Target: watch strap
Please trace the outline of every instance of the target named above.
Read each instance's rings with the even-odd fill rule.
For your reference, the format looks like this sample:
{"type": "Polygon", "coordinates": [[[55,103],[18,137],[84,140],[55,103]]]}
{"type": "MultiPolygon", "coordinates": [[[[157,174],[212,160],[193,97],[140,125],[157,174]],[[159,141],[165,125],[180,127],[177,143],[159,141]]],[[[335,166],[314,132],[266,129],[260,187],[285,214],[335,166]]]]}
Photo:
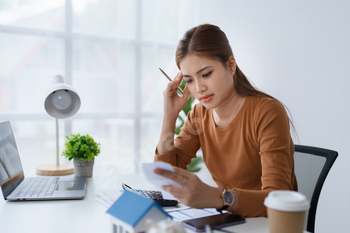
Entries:
{"type": "Polygon", "coordinates": [[[224,196],[227,190],[223,188],[220,188],[223,190],[222,195],[222,197],[224,204],[221,208],[217,209],[216,210],[221,213],[222,213],[222,211],[227,209],[229,206],[230,205],[227,205],[225,201],[224,196]]]}
{"type": "Polygon", "coordinates": [[[218,209],[216,209],[218,212],[222,213],[222,211],[227,209],[229,206],[230,205],[224,205],[224,206],[218,209]]]}

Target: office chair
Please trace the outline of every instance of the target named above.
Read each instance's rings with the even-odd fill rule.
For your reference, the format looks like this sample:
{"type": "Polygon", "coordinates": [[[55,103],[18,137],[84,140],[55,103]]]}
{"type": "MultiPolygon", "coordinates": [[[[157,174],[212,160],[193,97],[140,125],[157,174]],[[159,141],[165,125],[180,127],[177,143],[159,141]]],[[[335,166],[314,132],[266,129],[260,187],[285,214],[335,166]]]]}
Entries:
{"type": "Polygon", "coordinates": [[[307,223],[306,230],[309,232],[314,232],[315,228],[315,222],[317,206],[322,187],[327,176],[330,170],[338,155],[336,151],[325,149],[307,146],[299,145],[295,145],[294,161],[295,163],[295,172],[298,184],[298,191],[306,196],[310,203],[310,207],[307,216],[307,223]]]}

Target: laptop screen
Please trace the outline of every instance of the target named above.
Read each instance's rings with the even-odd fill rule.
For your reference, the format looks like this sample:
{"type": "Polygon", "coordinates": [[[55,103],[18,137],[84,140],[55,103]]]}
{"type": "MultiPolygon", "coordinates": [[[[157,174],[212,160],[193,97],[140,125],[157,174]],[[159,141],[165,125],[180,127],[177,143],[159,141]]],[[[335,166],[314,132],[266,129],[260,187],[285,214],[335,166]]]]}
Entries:
{"type": "Polygon", "coordinates": [[[9,121],[0,123],[0,183],[3,194],[5,199],[20,183],[24,179],[24,175],[20,159],[15,140],[11,125],[9,121]]]}

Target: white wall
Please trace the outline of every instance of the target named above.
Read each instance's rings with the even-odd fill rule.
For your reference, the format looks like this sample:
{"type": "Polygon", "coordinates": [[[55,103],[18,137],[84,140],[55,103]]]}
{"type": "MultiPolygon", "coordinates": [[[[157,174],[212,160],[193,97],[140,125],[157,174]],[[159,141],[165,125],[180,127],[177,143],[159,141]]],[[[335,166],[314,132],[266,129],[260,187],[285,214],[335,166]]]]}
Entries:
{"type": "Polygon", "coordinates": [[[349,215],[350,173],[348,168],[350,164],[350,126],[349,117],[350,109],[348,91],[350,80],[350,1],[342,0],[335,0],[307,1],[303,0],[283,1],[273,0],[257,1],[202,0],[197,2],[198,10],[193,13],[197,16],[195,24],[210,23],[216,24],[225,31],[229,39],[239,66],[258,88],[276,97],[287,105],[292,114],[299,138],[295,143],[332,149],[339,152],[339,156],[326,181],[319,202],[316,220],[316,233],[343,232],[350,232],[349,215]]]}

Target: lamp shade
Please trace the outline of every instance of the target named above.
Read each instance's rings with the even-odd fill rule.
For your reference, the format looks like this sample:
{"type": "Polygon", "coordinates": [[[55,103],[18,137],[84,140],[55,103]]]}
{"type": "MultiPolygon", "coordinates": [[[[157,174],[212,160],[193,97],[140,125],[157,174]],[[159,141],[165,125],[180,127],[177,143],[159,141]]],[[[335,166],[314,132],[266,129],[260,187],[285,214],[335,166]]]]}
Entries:
{"type": "Polygon", "coordinates": [[[80,97],[77,93],[74,88],[64,82],[62,75],[55,75],[52,80],[52,85],[47,94],[44,105],[47,113],[53,117],[60,119],[68,118],[74,115],[79,110],[81,103],[80,97]]]}

